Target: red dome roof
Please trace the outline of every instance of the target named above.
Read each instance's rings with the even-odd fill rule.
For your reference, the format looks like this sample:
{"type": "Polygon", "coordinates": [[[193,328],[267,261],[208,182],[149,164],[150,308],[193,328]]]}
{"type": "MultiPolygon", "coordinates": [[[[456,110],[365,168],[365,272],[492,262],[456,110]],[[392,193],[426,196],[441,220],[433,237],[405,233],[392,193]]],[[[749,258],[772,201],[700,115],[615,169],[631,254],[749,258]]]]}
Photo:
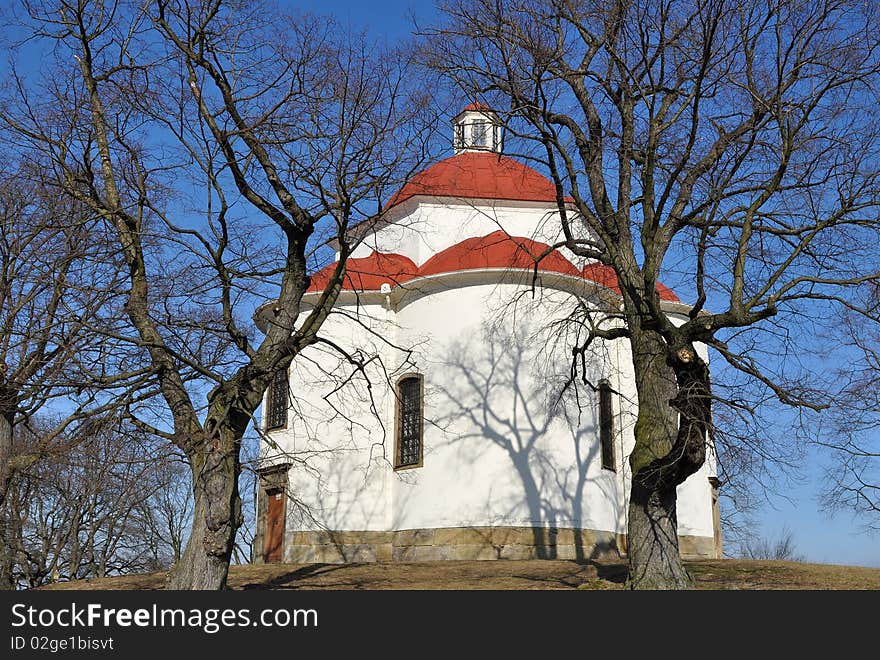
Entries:
{"type": "MultiPolygon", "coordinates": [[[[414,262],[402,255],[391,253],[381,253],[374,251],[368,257],[360,258],[349,258],[342,289],[364,291],[379,290],[383,283],[387,283],[393,286],[403,283],[415,277],[418,269],[414,262]]],[[[329,282],[338,262],[335,262],[311,275],[311,282],[307,292],[323,291],[329,282]]]]}
{"type": "Polygon", "coordinates": [[[551,181],[533,169],[517,161],[492,152],[464,152],[439,162],[418,173],[393,196],[385,208],[389,208],[417,195],[447,197],[552,202],[556,202],[556,189],[551,181]]]}
{"type": "MultiPolygon", "coordinates": [[[[504,268],[534,270],[537,261],[548,249],[548,245],[522,237],[512,237],[500,230],[483,237],[469,238],[434,255],[419,268],[418,276],[487,268],[504,268]]],[[[578,276],[580,272],[564,257],[554,250],[537,264],[539,270],[578,276]]]]}

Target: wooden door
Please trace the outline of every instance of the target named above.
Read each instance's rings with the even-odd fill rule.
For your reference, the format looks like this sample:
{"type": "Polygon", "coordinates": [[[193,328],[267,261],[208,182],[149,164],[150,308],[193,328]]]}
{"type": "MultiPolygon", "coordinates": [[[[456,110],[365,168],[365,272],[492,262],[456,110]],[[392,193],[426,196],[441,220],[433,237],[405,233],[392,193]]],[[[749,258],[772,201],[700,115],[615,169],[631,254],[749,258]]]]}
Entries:
{"type": "Polygon", "coordinates": [[[284,532],[284,493],[280,490],[267,491],[267,507],[266,530],[264,546],[264,561],[270,563],[278,563],[282,561],[282,556],[284,532]]]}

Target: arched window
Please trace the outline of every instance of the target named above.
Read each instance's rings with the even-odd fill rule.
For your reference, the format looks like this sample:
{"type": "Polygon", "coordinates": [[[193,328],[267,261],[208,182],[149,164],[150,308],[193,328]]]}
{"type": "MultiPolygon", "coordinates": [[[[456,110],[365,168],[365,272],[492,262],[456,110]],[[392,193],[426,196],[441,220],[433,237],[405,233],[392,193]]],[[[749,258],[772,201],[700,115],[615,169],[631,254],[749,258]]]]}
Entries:
{"type": "Polygon", "coordinates": [[[267,419],[266,426],[267,430],[282,428],[287,425],[288,402],[288,376],[287,369],[283,368],[278,370],[274,375],[273,379],[268,389],[266,419],[267,419]]]}
{"type": "Polygon", "coordinates": [[[613,411],[613,391],[610,385],[607,381],[601,381],[598,387],[599,409],[599,436],[601,448],[601,455],[602,467],[607,470],[616,471],[613,440],[614,434],[613,411]]]}
{"type": "Polygon", "coordinates": [[[396,424],[395,468],[409,468],[422,466],[423,456],[423,379],[421,375],[406,375],[398,381],[396,396],[397,401],[396,424]]]}

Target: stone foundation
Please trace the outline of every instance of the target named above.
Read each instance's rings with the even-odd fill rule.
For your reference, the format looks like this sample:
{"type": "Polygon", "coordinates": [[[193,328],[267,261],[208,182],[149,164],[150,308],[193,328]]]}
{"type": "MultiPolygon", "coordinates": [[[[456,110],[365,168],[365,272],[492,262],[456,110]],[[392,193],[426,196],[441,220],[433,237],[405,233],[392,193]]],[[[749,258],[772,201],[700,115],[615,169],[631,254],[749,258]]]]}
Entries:
{"type": "MultiPolygon", "coordinates": [[[[549,559],[572,560],[601,559],[618,559],[625,553],[626,535],[605,531],[563,528],[497,527],[461,527],[388,531],[350,531],[290,532],[286,535],[284,561],[292,563],[328,563],[411,562],[440,560],[549,559]]],[[[713,537],[681,536],[681,554],[686,557],[715,557],[715,550],[713,537]]]]}
{"type": "Polygon", "coordinates": [[[681,535],[679,537],[680,553],[683,558],[690,559],[722,559],[722,555],[721,548],[716,545],[716,539],[712,537],[681,535]]]}

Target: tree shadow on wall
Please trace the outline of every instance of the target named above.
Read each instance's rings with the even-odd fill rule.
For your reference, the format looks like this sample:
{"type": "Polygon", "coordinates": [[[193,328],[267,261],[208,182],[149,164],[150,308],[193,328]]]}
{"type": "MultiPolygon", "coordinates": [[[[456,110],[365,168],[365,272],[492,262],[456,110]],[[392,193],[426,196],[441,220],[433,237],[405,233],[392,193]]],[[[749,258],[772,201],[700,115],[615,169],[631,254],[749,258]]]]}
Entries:
{"type": "MultiPolygon", "coordinates": [[[[291,527],[291,533],[309,535],[304,545],[313,549],[304,560],[329,564],[371,562],[378,560],[377,542],[373,537],[378,533],[362,530],[382,530],[385,512],[383,472],[387,469],[384,461],[368,456],[369,448],[350,455],[327,453],[319,468],[314,470],[313,479],[308,482],[295,482],[288,496],[288,523],[291,527]],[[292,492],[306,485],[310,488],[306,495],[308,502],[294,496],[303,494],[292,492]]],[[[295,548],[297,543],[289,543],[295,548]]]]}
{"type": "MultiPolygon", "coordinates": [[[[616,543],[600,540],[585,549],[582,535],[574,532],[572,541],[557,538],[564,527],[582,527],[585,516],[585,494],[589,488],[600,490],[604,498],[618,498],[616,480],[595,478],[599,446],[594,396],[581,393],[577,402],[571,385],[566,388],[568,364],[562,360],[539,360],[542,353],[525,331],[503,331],[495,327],[485,329],[481,352],[460,340],[451,344],[446,358],[438,367],[434,385],[433,405],[443,412],[434,420],[446,433],[445,447],[455,447],[459,459],[467,464],[494,447],[503,450],[518,479],[521,496],[508,500],[507,506],[499,508],[499,500],[490,494],[485,513],[497,520],[516,518],[524,503],[530,521],[532,540],[537,558],[556,559],[560,546],[573,544],[576,561],[618,554],[616,543]]],[[[497,556],[502,557],[501,548],[496,548],[497,556]]]]}

